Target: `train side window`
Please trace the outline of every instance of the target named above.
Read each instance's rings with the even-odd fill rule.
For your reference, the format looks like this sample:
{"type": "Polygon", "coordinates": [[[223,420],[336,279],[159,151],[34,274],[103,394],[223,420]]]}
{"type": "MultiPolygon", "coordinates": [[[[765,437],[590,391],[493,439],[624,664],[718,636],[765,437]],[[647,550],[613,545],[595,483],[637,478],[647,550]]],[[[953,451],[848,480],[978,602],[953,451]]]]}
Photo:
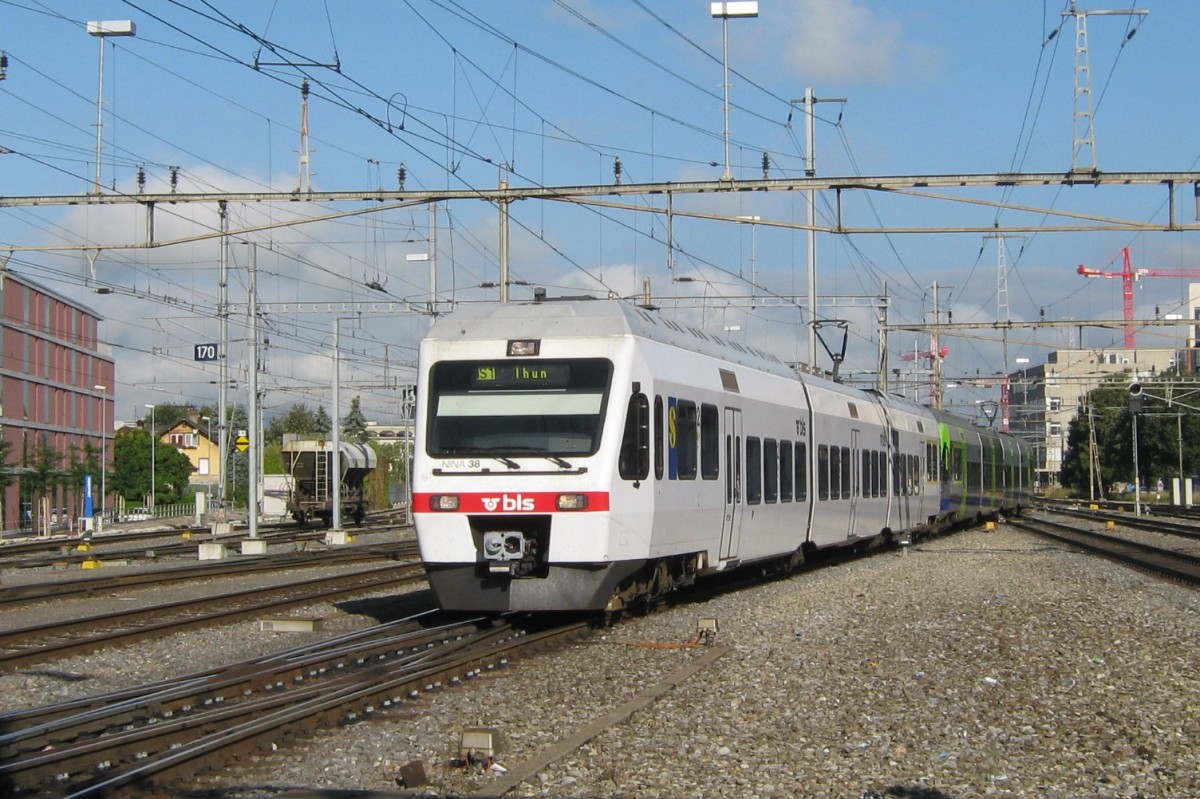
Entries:
{"type": "Polygon", "coordinates": [[[862,478],[858,483],[860,493],[861,491],[864,497],[870,497],[871,493],[871,463],[875,463],[875,453],[870,450],[863,450],[858,457],[859,464],[862,469],[862,478]]]}
{"type": "Polygon", "coordinates": [[[792,502],[794,481],[793,470],[793,447],[791,441],[781,441],[779,445],[779,463],[780,467],[779,484],[780,502],[792,502]]]}
{"type": "Polygon", "coordinates": [[[875,486],[874,488],[876,497],[886,497],[886,470],[887,464],[886,451],[876,451],[875,486]]]}
{"type": "Polygon", "coordinates": [[[684,480],[695,480],[697,473],[697,406],[693,401],[678,400],[676,411],[676,442],[678,473],[678,478],[684,480]]]}
{"type": "Polygon", "coordinates": [[[746,444],[746,492],[748,504],[759,504],[762,499],[762,450],[760,438],[748,436],[745,440],[746,444]]]}
{"type": "Polygon", "coordinates": [[[664,473],[665,450],[664,439],[664,405],[661,395],[656,395],[654,402],[654,466],[656,480],[662,480],[664,473]]]}
{"type": "Polygon", "coordinates": [[[775,503],[778,498],[779,466],[778,443],[773,439],[764,440],[763,455],[764,479],[764,495],[766,503],[775,503]]]}
{"type": "Polygon", "coordinates": [[[797,442],[795,445],[795,458],[794,462],[795,466],[794,474],[795,480],[795,499],[799,502],[806,501],[808,496],[807,489],[807,445],[803,442],[797,442]]]}
{"type": "Polygon", "coordinates": [[[830,446],[829,471],[829,500],[837,500],[841,498],[841,463],[842,451],[840,447],[834,446],[830,446]]]}
{"type": "Polygon", "coordinates": [[[830,496],[830,453],[828,445],[820,444],[818,448],[818,500],[828,500],[830,496]]]}
{"type": "Polygon", "coordinates": [[[719,426],[719,412],[716,406],[708,404],[702,404],[700,412],[700,465],[702,478],[708,480],[716,480],[719,476],[720,435],[719,426]]]}
{"type": "Polygon", "coordinates": [[[631,480],[645,480],[649,473],[650,452],[649,417],[649,403],[645,394],[636,392],[630,396],[625,423],[625,428],[619,456],[619,473],[622,479],[631,480]]]}
{"type": "Polygon", "coordinates": [[[851,467],[852,465],[849,447],[842,447],[841,478],[841,495],[843,499],[849,499],[851,495],[851,467]]]}

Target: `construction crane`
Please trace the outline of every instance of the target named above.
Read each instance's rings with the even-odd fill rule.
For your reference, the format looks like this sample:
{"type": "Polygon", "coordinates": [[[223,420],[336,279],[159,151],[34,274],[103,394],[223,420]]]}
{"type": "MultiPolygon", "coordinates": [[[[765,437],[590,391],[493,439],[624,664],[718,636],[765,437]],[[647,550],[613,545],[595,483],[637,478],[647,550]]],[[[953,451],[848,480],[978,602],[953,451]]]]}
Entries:
{"type": "Polygon", "coordinates": [[[1124,348],[1129,349],[1136,349],[1136,342],[1132,321],[1134,317],[1134,298],[1133,283],[1144,277],[1200,278],[1200,269],[1163,269],[1141,268],[1134,269],[1131,265],[1130,248],[1122,248],[1123,268],[1121,272],[1112,272],[1093,269],[1081,264],[1077,269],[1077,273],[1089,278],[1122,279],[1123,292],[1124,334],[1124,348]]]}

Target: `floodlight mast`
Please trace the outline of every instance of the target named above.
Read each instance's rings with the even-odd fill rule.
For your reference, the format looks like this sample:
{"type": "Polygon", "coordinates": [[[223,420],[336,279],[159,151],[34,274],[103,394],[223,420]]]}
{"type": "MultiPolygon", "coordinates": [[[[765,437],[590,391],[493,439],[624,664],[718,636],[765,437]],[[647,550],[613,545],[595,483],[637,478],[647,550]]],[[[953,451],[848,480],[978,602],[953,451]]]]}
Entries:
{"type": "Polygon", "coordinates": [[[115,36],[136,36],[136,24],[130,20],[87,21],[87,34],[99,38],[99,58],[97,107],[96,166],[93,194],[102,194],[102,177],[101,173],[104,81],[104,56],[105,38],[115,36]]]}
{"type": "Polygon", "coordinates": [[[724,163],[723,181],[732,181],[733,177],[730,166],[729,86],[728,29],[728,19],[733,18],[749,18],[758,16],[758,0],[729,0],[711,3],[711,17],[722,19],[723,49],[723,63],[724,163]]]}

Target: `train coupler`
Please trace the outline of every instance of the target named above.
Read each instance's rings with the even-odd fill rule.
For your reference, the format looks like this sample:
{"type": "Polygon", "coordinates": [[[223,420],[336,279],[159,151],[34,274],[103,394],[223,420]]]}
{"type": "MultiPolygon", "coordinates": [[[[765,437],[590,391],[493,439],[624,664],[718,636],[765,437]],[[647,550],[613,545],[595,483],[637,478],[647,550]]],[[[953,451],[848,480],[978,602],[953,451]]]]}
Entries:
{"type": "Polygon", "coordinates": [[[492,574],[515,574],[518,565],[527,553],[527,541],[523,533],[514,531],[493,531],[484,533],[483,540],[483,551],[484,557],[488,564],[488,572],[492,574]]]}

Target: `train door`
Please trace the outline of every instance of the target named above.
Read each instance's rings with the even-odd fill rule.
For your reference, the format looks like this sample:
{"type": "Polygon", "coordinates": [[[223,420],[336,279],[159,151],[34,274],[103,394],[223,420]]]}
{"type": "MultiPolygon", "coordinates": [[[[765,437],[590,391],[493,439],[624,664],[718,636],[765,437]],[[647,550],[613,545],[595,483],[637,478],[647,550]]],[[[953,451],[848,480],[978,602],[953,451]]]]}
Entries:
{"type": "Polygon", "coordinates": [[[720,551],[720,558],[736,558],[740,536],[742,492],[742,413],[740,409],[725,407],[724,412],[724,452],[725,498],[720,551]]]}
{"type": "MultiPolygon", "coordinates": [[[[899,478],[893,487],[892,493],[897,509],[898,529],[909,529],[911,525],[910,491],[907,490],[911,478],[904,468],[899,469],[893,469],[893,474],[899,478]]],[[[899,430],[893,428],[891,435],[892,462],[906,466],[905,456],[901,454],[899,430]]]]}
{"type": "MultiPolygon", "coordinates": [[[[850,447],[850,476],[849,497],[850,505],[848,519],[848,536],[854,537],[858,535],[857,531],[859,499],[862,492],[861,477],[861,453],[859,440],[860,430],[852,428],[850,447]]],[[[847,489],[843,481],[843,492],[847,489]]],[[[845,475],[845,467],[843,467],[843,475],[845,475]]]]}

